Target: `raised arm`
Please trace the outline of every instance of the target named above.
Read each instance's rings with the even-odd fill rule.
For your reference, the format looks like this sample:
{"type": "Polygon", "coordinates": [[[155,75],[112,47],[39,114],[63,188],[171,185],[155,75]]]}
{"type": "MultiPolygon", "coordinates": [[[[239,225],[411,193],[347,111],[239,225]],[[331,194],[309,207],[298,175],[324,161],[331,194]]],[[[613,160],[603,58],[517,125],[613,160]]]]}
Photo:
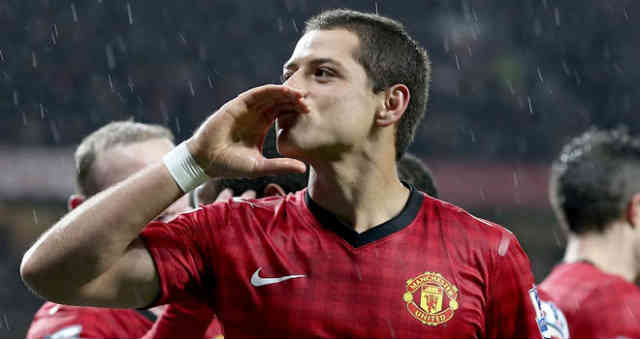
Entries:
{"type": "MultiPolygon", "coordinates": [[[[23,257],[20,269],[22,278],[31,289],[46,299],[65,304],[117,307],[141,307],[149,305],[159,293],[159,282],[151,256],[137,236],[147,223],[164,210],[184,193],[164,163],[158,163],[147,168],[119,184],[96,195],[69,213],[42,235],[23,257]]],[[[302,113],[308,112],[302,101],[302,93],[284,86],[266,85],[245,92],[227,103],[205,121],[192,138],[186,142],[187,149],[201,168],[211,177],[254,176],[272,175],[290,171],[305,171],[305,163],[292,159],[267,159],[262,156],[260,149],[267,131],[279,112],[292,110],[302,113]]]]}

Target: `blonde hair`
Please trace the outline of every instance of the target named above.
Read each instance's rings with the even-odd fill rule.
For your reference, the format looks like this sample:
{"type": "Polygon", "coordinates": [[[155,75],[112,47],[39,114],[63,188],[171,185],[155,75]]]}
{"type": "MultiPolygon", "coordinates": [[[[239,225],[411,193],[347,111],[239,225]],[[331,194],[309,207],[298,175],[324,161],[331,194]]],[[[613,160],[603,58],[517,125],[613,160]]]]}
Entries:
{"type": "Polygon", "coordinates": [[[125,121],[115,121],[108,124],[95,131],[84,138],[77,148],[74,156],[76,175],[75,174],[76,187],[79,193],[88,197],[97,193],[104,189],[98,179],[93,174],[92,168],[98,154],[108,150],[116,146],[122,146],[154,139],[160,139],[165,138],[173,142],[175,137],[170,130],[160,125],[139,123],[131,120],[125,121]]]}

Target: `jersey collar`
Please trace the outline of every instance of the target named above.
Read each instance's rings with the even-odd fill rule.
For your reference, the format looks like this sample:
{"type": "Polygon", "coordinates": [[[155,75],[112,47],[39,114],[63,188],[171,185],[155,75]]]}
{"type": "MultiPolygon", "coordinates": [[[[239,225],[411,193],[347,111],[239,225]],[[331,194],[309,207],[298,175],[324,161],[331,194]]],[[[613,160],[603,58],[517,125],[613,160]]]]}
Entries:
{"type": "Polygon", "coordinates": [[[332,231],[342,238],[353,247],[357,248],[385,237],[401,230],[410,225],[417,215],[425,197],[412,186],[404,182],[402,183],[410,189],[409,199],[400,213],[391,219],[362,233],[358,233],[349,225],[343,222],[335,215],[322,207],[312,200],[308,190],[305,193],[305,201],[308,208],[311,213],[322,226],[332,231]]]}

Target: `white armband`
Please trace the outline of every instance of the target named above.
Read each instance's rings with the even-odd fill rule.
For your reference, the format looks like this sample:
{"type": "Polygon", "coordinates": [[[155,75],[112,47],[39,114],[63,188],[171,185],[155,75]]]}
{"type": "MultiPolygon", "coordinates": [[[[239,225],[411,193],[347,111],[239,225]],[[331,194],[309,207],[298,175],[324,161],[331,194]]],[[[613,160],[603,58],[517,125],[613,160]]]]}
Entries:
{"type": "Polygon", "coordinates": [[[184,141],[163,157],[163,162],[168,169],[172,177],[184,193],[187,193],[208,180],[209,178],[202,168],[197,163],[189,151],[184,141]]]}

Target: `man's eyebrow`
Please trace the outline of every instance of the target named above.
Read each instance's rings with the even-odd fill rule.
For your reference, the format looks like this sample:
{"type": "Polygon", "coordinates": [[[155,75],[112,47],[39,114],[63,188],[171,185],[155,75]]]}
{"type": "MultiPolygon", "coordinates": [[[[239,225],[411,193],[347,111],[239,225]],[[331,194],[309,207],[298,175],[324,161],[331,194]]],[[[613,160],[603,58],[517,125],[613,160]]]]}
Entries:
{"type": "MultiPolygon", "coordinates": [[[[332,64],[338,67],[342,68],[342,64],[336,60],[331,58],[316,58],[309,61],[310,64],[315,66],[316,65],[328,63],[332,64]]],[[[285,70],[297,68],[298,64],[294,61],[290,61],[283,65],[283,70],[285,70]]]]}

